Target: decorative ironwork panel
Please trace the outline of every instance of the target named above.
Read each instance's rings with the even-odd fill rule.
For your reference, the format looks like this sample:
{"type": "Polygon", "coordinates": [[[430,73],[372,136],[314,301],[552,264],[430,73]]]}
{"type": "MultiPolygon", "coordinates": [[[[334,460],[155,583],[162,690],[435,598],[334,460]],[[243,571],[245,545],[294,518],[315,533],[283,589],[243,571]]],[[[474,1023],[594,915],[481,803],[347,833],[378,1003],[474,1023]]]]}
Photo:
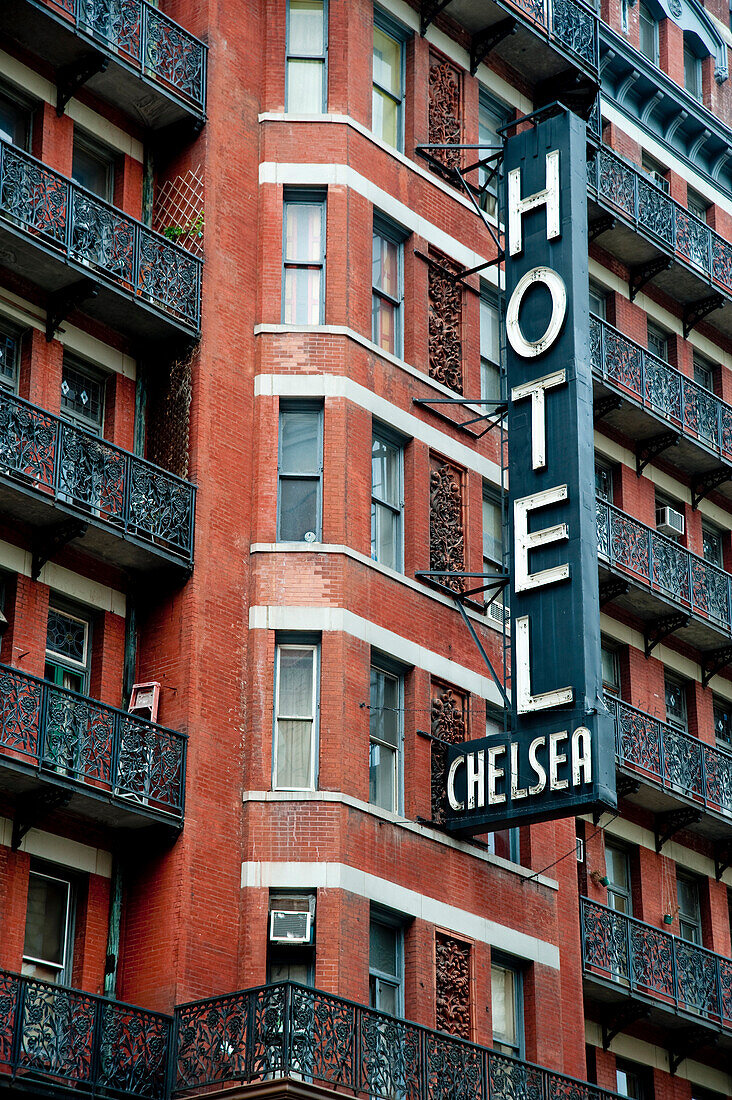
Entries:
{"type": "Polygon", "coordinates": [[[366,1092],[371,1096],[391,1100],[396,1096],[408,1100],[422,1100],[420,1085],[420,1067],[421,1063],[420,1030],[415,1026],[378,1013],[362,1010],[359,1014],[359,1032],[361,1060],[359,1084],[359,1091],[366,1092]]]}
{"type": "Polygon", "coordinates": [[[149,724],[133,716],[123,715],[120,720],[119,747],[115,784],[118,793],[145,803],[154,803],[171,808],[182,807],[185,752],[185,740],[179,733],[149,724]]]}
{"type": "Polygon", "coordinates": [[[167,1072],[171,1033],[171,1022],[170,1018],[112,1002],[100,1005],[101,1017],[98,1083],[105,1088],[155,1100],[165,1100],[167,1093],[167,1072]]]}
{"type": "Polygon", "coordinates": [[[21,991],[21,979],[16,975],[0,970],[0,1064],[11,1064],[13,1055],[14,1037],[17,1028],[21,991]]]}
{"type": "Polygon", "coordinates": [[[60,429],[58,480],[58,492],[76,503],[90,508],[92,513],[109,520],[123,522],[126,502],[125,489],[128,478],[129,458],[124,452],[87,432],[62,422],[60,429]]]}
{"type": "Polygon", "coordinates": [[[455,266],[441,256],[440,263],[429,263],[428,280],[429,330],[428,343],[429,372],[431,377],[459,394],[463,393],[462,347],[461,335],[463,287],[454,276],[455,266]]]}
{"type": "Polygon", "coordinates": [[[39,982],[26,982],[25,987],[21,1024],[18,1063],[23,1069],[29,1069],[78,1082],[91,1082],[92,1076],[93,1042],[96,1011],[95,998],[77,991],[39,982]]]}
{"type": "Polygon", "coordinates": [[[137,460],[132,465],[129,501],[129,525],[138,532],[149,535],[170,547],[190,551],[192,547],[192,536],[194,497],[193,488],[190,484],[142,460],[137,460]]]}
{"type": "Polygon", "coordinates": [[[609,518],[610,542],[609,552],[611,559],[621,564],[645,581],[651,581],[649,530],[636,521],[606,505],[609,518]]]}
{"type": "Polygon", "coordinates": [[[479,1048],[465,1043],[445,1039],[433,1033],[427,1033],[426,1041],[427,1100],[483,1100],[485,1093],[483,1066],[484,1054],[479,1048]]]}
{"type": "Polygon", "coordinates": [[[666,244],[673,247],[675,242],[674,213],[674,204],[663,191],[638,173],[637,178],[638,208],[637,213],[638,220],[646,232],[652,232],[666,244]]]}
{"type": "Polygon", "coordinates": [[[2,158],[0,162],[0,210],[3,215],[33,231],[41,234],[60,244],[65,243],[69,208],[69,181],[3,141],[1,146],[2,158]]]}
{"type": "Polygon", "coordinates": [[[631,966],[631,983],[643,990],[670,998],[674,998],[673,961],[673,937],[651,926],[635,920],[624,918],[629,931],[631,966]]]}
{"type": "Polygon", "coordinates": [[[551,29],[556,40],[570,52],[593,68],[597,68],[599,61],[597,31],[597,17],[574,0],[553,0],[551,29]]]}
{"type": "Polygon", "coordinates": [[[92,779],[111,785],[115,719],[113,711],[102,704],[68,691],[49,685],[46,689],[46,702],[44,718],[43,765],[57,772],[82,780],[92,779]]]}
{"type": "Polygon", "coordinates": [[[720,1008],[717,990],[717,968],[715,955],[694,944],[674,937],[675,968],[679,1002],[686,1008],[716,1017],[720,1017],[720,1008]]]}
{"type": "Polygon", "coordinates": [[[80,25],[90,33],[103,39],[105,42],[136,60],[140,59],[141,0],[78,0],[78,17],[80,25]]]}
{"type": "Polygon", "coordinates": [[[249,1073],[252,1079],[264,1079],[268,1077],[282,1075],[289,1052],[285,1039],[285,1019],[287,986],[273,986],[260,991],[252,1003],[249,1030],[249,1040],[251,1047],[249,1054],[249,1073]]]}
{"type": "Polygon", "coordinates": [[[293,986],[291,990],[289,1032],[290,1037],[288,1063],[289,1071],[333,1084],[354,1088],[357,1080],[355,1048],[356,1024],[356,1007],[346,1002],[330,1001],[316,992],[293,986]]]}
{"type": "Polygon", "coordinates": [[[703,745],[705,784],[705,794],[708,801],[718,806],[727,813],[732,813],[732,755],[717,748],[703,745]]]}
{"type": "Polygon", "coordinates": [[[547,25],[547,18],[545,6],[545,0],[511,0],[512,5],[523,12],[542,27],[547,25]]]}
{"type": "Polygon", "coordinates": [[[622,914],[583,899],[582,904],[582,946],[584,967],[599,969],[616,980],[627,980],[631,973],[631,964],[626,919],[622,914]]]}
{"type": "Polygon", "coordinates": [[[134,284],[135,221],[83,192],[74,189],[72,193],[72,230],[69,254],[83,262],[100,268],[105,274],[113,276],[130,289],[134,284]]]}
{"type": "Polygon", "coordinates": [[[722,1021],[723,1025],[732,1029],[732,960],[720,957],[719,965],[722,1021]]]}
{"type": "Polygon", "coordinates": [[[41,724],[42,702],[42,684],[6,666],[0,666],[0,746],[24,753],[30,756],[37,757],[39,750],[39,739],[41,724]]]}
{"type": "Polygon", "coordinates": [[[145,34],[145,66],[158,77],[168,82],[179,92],[187,96],[198,104],[203,105],[205,97],[205,48],[201,42],[178,25],[162,12],[148,4],[144,4],[145,34]]]}
{"type": "Polygon", "coordinates": [[[487,1055],[488,1100],[546,1100],[542,1081],[548,1076],[536,1067],[502,1055],[489,1051],[487,1055]]]}
{"type": "Polygon", "coordinates": [[[39,488],[51,488],[53,484],[57,438],[56,418],[7,393],[0,393],[0,473],[9,476],[19,476],[25,481],[30,481],[39,488]]]}
{"type": "Polygon", "coordinates": [[[646,352],[643,356],[645,386],[641,393],[648,405],[681,423],[684,402],[684,391],[685,381],[678,371],[665,362],[646,352]]]}
{"type": "Polygon", "coordinates": [[[710,231],[708,227],[696,217],[677,205],[676,210],[676,248],[683,256],[706,273],[711,270],[711,246],[710,231]]]}
{"type": "Polygon", "coordinates": [[[606,698],[606,702],[615,713],[616,731],[616,749],[621,763],[629,763],[649,773],[658,780],[662,781],[662,726],[657,720],[620,701],[606,698]]]}
{"type": "Polygon", "coordinates": [[[730,622],[729,576],[722,570],[700,558],[689,555],[690,566],[692,603],[694,610],[705,615],[728,627],[730,622]]]}
{"type": "MultiPolygon", "coordinates": [[[[461,74],[454,66],[441,56],[430,53],[428,120],[429,143],[435,145],[447,144],[458,145],[461,141],[461,74]]],[[[456,149],[433,149],[430,154],[446,167],[452,169],[460,166],[460,151],[456,149]]]]}
{"type": "Polygon", "coordinates": [[[138,271],[139,288],[141,293],[165,308],[187,320],[197,323],[200,303],[200,260],[184,250],[173,245],[164,238],[150,230],[139,228],[140,252],[138,271]]]}
{"type": "MultiPolygon", "coordinates": [[[[430,570],[443,570],[448,573],[465,571],[464,556],[464,534],[462,508],[462,481],[460,473],[449,464],[433,461],[430,479],[430,570]]],[[[462,591],[464,583],[461,577],[446,576],[439,579],[441,583],[457,591],[462,591]]]]}
{"type": "Polygon", "coordinates": [[[182,1007],[175,1011],[178,1018],[178,1038],[176,1072],[176,1087],[178,1091],[231,1080],[242,1080],[248,1077],[249,1019],[249,998],[246,994],[239,993],[182,1007]]]}
{"type": "Polygon", "coordinates": [[[547,1100],[603,1100],[607,1095],[605,1091],[596,1086],[552,1073],[546,1073],[546,1094],[547,1100]]]}
{"type": "Polygon", "coordinates": [[[706,442],[717,447],[721,447],[719,424],[720,401],[711,393],[691,380],[685,378],[682,383],[684,394],[684,411],[683,422],[685,430],[694,433],[706,442]]]}
{"type": "Polygon", "coordinates": [[[470,945],[455,938],[442,933],[437,933],[435,941],[436,971],[436,1025],[438,1030],[447,1032],[467,1040],[471,1038],[471,994],[470,945]]]}
{"type": "Polygon", "coordinates": [[[698,740],[673,729],[666,725],[663,732],[664,779],[667,784],[681,788],[686,794],[704,797],[704,785],[702,779],[702,744],[698,740]]]}
{"type": "Polygon", "coordinates": [[[636,184],[637,174],[631,167],[609,152],[603,146],[598,153],[598,166],[596,170],[594,184],[600,196],[607,200],[631,218],[636,219],[636,184]]]}
{"type": "Polygon", "coordinates": [[[715,279],[728,289],[732,289],[732,246],[715,233],[711,236],[712,248],[712,274],[715,279]]]}

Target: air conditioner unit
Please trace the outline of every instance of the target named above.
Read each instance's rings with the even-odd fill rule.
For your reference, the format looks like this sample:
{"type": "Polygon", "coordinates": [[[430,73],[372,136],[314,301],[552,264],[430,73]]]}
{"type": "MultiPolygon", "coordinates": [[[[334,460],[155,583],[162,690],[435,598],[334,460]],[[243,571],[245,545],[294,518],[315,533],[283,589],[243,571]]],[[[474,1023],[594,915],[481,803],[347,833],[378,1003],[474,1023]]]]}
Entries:
{"type": "Polygon", "coordinates": [[[669,506],[664,506],[656,508],[656,528],[659,533],[673,537],[683,536],[685,528],[684,516],[673,508],[669,506]]]}
{"type": "Polygon", "coordinates": [[[308,911],[276,910],[272,909],[270,913],[270,942],[294,944],[310,944],[312,935],[312,914],[308,911]]]}

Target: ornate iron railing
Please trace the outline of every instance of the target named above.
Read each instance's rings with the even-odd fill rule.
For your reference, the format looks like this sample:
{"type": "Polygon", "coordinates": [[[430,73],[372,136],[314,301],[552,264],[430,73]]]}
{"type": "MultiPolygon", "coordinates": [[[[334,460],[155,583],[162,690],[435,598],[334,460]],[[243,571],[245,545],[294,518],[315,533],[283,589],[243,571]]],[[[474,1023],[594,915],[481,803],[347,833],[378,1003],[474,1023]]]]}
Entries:
{"type": "Polygon", "coordinates": [[[732,577],[722,569],[712,564],[665,536],[628,515],[602,499],[596,501],[598,554],[613,566],[618,566],[654,590],[658,591],[697,616],[713,623],[728,632],[732,623],[732,577]]]}
{"type": "Polygon", "coordinates": [[[42,0],[44,5],[72,17],[76,29],[107,47],[145,75],[155,78],[171,92],[204,112],[206,92],[206,62],[207,46],[146,0],[42,0]]]}
{"type": "Polygon", "coordinates": [[[185,734],[171,730],[5,665],[0,665],[0,753],[5,758],[31,764],[47,775],[82,784],[93,793],[156,815],[167,815],[179,822],[183,818],[187,739],[185,734]]]}
{"type": "Polygon", "coordinates": [[[668,789],[678,792],[685,798],[715,811],[732,817],[732,754],[712,746],[673,727],[621,700],[606,695],[605,700],[615,719],[616,753],[619,764],[645,776],[668,789]]]}
{"type": "Polygon", "coordinates": [[[732,462],[732,407],[718,397],[629,339],[608,323],[592,315],[590,321],[591,366],[597,375],[627,392],[640,404],[667,420],[732,462]]]}
{"type": "Polygon", "coordinates": [[[629,993],[648,998],[672,1011],[683,1011],[705,1019],[720,1028],[732,1031],[732,960],[600,904],[581,898],[582,953],[584,970],[624,986],[629,993]]]}
{"type": "Polygon", "coordinates": [[[202,261],[168,239],[98,198],[13,145],[0,140],[0,216],[28,234],[42,246],[88,272],[89,276],[123,289],[132,297],[172,317],[194,332],[200,327],[200,306],[202,261]]]}
{"type": "Polygon", "coordinates": [[[611,206],[631,221],[640,234],[650,239],[662,250],[698,272],[712,285],[728,295],[732,295],[732,245],[688,210],[663,191],[643,172],[605,146],[593,150],[587,163],[588,184],[602,202],[611,206]]]}
{"type": "Polygon", "coordinates": [[[519,11],[533,23],[544,29],[557,43],[586,66],[596,71],[599,66],[599,23],[597,13],[579,0],[509,0],[509,5],[519,11]]]}
{"type": "Polygon", "coordinates": [[[178,1092],[226,1082],[248,1082],[288,1076],[301,1078],[360,1095],[391,1100],[397,1095],[409,1100],[513,1100],[530,1097],[534,1100],[610,1100],[617,1094],[437,1031],[381,1013],[342,998],[290,983],[281,983],[176,1007],[177,1065],[175,1088],[178,1092]]]}
{"type": "Polygon", "coordinates": [[[98,519],[115,532],[132,536],[179,558],[187,564],[192,563],[195,507],[195,486],[26,401],[0,389],[0,475],[74,506],[85,516],[98,519]]]}
{"type": "Polygon", "coordinates": [[[43,1074],[59,1083],[104,1095],[138,1097],[163,1100],[169,1095],[169,1071],[171,1060],[172,1018],[167,1016],[76,990],[39,981],[0,969],[0,1081],[6,1065],[16,1078],[30,1073],[36,1082],[43,1074]]]}

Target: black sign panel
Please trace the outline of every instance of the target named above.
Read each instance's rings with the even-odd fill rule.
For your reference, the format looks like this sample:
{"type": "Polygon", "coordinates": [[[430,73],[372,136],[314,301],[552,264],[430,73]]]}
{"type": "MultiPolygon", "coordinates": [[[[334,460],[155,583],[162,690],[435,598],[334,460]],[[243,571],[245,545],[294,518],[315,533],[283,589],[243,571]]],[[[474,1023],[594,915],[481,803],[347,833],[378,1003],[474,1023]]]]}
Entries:
{"type": "Polygon", "coordinates": [[[603,702],[595,504],[592,381],[589,348],[588,259],[584,121],[566,111],[506,140],[504,167],[506,242],[506,306],[511,564],[511,732],[448,748],[447,826],[457,832],[472,833],[616,807],[613,720],[603,702]]]}

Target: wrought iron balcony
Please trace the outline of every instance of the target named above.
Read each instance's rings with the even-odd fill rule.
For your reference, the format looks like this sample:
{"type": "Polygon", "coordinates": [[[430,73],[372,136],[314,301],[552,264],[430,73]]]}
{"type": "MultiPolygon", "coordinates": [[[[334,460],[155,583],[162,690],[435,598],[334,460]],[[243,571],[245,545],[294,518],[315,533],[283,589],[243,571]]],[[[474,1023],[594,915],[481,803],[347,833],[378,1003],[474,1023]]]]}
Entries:
{"type": "Polygon", "coordinates": [[[4,665],[0,665],[0,785],[16,799],[16,824],[19,829],[43,791],[55,790],[57,804],[62,802],[75,812],[113,826],[140,828],[157,821],[178,828],[183,823],[187,736],[4,665]]]}
{"type": "Polygon", "coordinates": [[[648,1005],[650,1023],[679,1031],[674,1053],[681,1060],[690,1031],[689,1022],[695,1023],[694,1039],[699,1046],[718,1040],[720,1046],[728,1048],[732,1045],[732,960],[629,916],[582,897],[581,903],[582,954],[586,995],[612,1014],[613,1006],[629,998],[648,1005]]]}
{"type": "Polygon", "coordinates": [[[171,335],[195,336],[200,328],[201,259],[103,201],[13,145],[0,140],[0,241],[4,265],[47,292],[49,336],[73,306],[137,339],[169,339],[171,335]]]}
{"type": "Polygon", "coordinates": [[[60,109],[82,84],[147,126],[157,130],[187,119],[200,126],[205,117],[207,46],[146,0],[36,0],[4,0],[0,7],[0,28],[50,64],[57,74],[58,102],[60,109]]]}
{"type": "Polygon", "coordinates": [[[58,1096],[59,1088],[79,1089],[96,1095],[164,1100],[169,1096],[169,1071],[171,1063],[172,1018],[164,1015],[80,991],[35,980],[0,969],[0,1085],[11,1078],[19,1085],[32,1086],[33,1092],[49,1092],[58,1096]]]}
{"type": "Polygon", "coordinates": [[[695,503],[712,489],[732,497],[732,407],[667,363],[657,358],[603,320],[590,315],[590,343],[596,413],[635,442],[638,473],[658,455],[691,475],[695,503]]]}
{"type": "Polygon", "coordinates": [[[714,840],[732,840],[732,754],[677,729],[619,699],[606,696],[605,700],[615,719],[616,755],[619,768],[636,782],[627,789],[627,797],[657,815],[657,838],[661,839],[671,823],[683,821],[683,826],[714,840]],[[703,812],[698,814],[670,819],[669,815],[681,807],[692,807],[703,812]]]}
{"type": "Polygon", "coordinates": [[[711,656],[730,646],[732,617],[732,577],[728,573],[598,497],[596,507],[601,602],[611,598],[643,621],[646,627],[647,652],[673,630],[677,637],[711,656]]]}
{"type": "Polygon", "coordinates": [[[399,1096],[417,1100],[510,1100],[527,1097],[537,1100],[613,1100],[616,1094],[470,1042],[381,1013],[341,998],[289,982],[252,989],[177,1007],[175,1017],[177,1038],[175,1091],[180,1093],[226,1083],[247,1083],[291,1076],[336,1090],[386,1100],[399,1096]]]}
{"type": "Polygon", "coordinates": [[[138,571],[159,570],[162,565],[188,572],[192,566],[195,505],[194,485],[0,388],[0,511],[33,526],[39,560],[73,537],[84,551],[111,563],[138,571]],[[67,537],[60,539],[60,525],[66,523],[67,537]],[[75,525],[69,522],[71,516],[79,520],[75,525]]]}
{"type": "Polygon", "coordinates": [[[582,0],[446,0],[421,0],[421,33],[424,34],[431,21],[443,10],[466,31],[470,39],[470,67],[473,74],[489,52],[497,54],[535,87],[534,102],[550,102],[558,97],[586,118],[599,84],[599,22],[596,10],[582,0]]]}
{"type": "Polygon", "coordinates": [[[589,224],[590,239],[595,239],[629,268],[631,300],[649,280],[683,305],[685,333],[708,314],[712,323],[727,335],[732,334],[732,245],[662,190],[642,171],[604,145],[588,150],[589,224]]]}

